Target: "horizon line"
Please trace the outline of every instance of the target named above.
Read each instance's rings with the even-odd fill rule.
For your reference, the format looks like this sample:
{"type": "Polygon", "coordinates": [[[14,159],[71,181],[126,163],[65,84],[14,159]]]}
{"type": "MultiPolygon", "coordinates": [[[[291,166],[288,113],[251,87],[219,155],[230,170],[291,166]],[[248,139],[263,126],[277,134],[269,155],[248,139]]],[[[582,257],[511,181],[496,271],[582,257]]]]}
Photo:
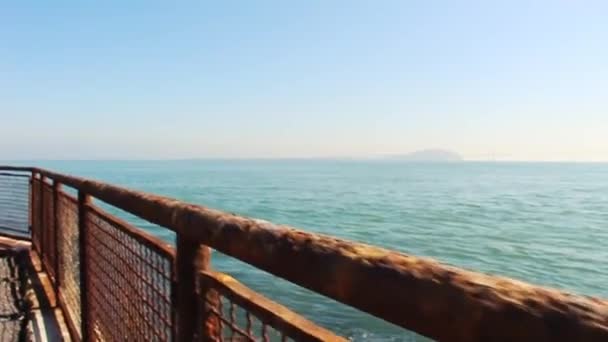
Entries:
{"type": "Polygon", "coordinates": [[[487,159],[465,158],[458,160],[416,160],[402,159],[391,157],[379,157],[375,156],[365,157],[357,157],[339,156],[323,157],[318,156],[314,157],[196,157],[174,158],[30,158],[8,159],[0,159],[0,162],[114,162],[123,161],[125,162],[134,161],[146,162],[181,161],[261,161],[302,160],[351,161],[379,161],[413,163],[440,163],[453,164],[473,162],[504,163],[608,163],[608,160],[577,160],[557,159],[553,160],[525,159],[487,159]]]}

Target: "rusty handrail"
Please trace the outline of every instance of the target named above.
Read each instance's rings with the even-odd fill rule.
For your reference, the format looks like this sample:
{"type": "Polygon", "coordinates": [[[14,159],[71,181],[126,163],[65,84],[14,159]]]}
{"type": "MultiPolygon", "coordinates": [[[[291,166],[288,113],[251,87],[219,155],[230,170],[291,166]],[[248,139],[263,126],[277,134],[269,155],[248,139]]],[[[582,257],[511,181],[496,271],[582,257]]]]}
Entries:
{"type": "Polygon", "coordinates": [[[431,259],[421,258],[367,245],[301,231],[293,228],[245,218],[166,197],[131,190],[101,182],[66,175],[42,169],[22,167],[0,167],[0,170],[37,172],[147,220],[173,230],[184,237],[199,242],[275,275],[418,333],[442,340],[524,339],[529,340],[608,340],[608,300],[579,296],[514,280],[472,272],[441,264],[431,259]]]}

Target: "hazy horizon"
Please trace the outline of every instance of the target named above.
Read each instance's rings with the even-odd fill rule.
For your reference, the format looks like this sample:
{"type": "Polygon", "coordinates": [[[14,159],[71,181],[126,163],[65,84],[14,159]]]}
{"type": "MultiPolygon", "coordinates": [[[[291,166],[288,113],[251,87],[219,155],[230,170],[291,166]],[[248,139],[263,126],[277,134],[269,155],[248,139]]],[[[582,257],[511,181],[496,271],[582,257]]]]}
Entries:
{"type": "Polygon", "coordinates": [[[469,162],[474,163],[543,163],[602,164],[608,163],[608,160],[562,160],[558,159],[550,160],[500,159],[470,159],[464,158],[458,161],[412,160],[394,158],[393,155],[386,156],[381,155],[379,156],[312,156],[290,157],[211,157],[157,158],[101,158],[93,159],[89,158],[55,159],[41,158],[33,159],[25,158],[21,159],[17,158],[13,159],[0,159],[0,163],[6,163],[15,164],[21,166],[31,166],[35,167],[39,165],[30,165],[22,164],[25,162],[168,162],[191,161],[304,161],[308,160],[315,161],[371,161],[405,163],[465,163],[469,162]]]}
{"type": "Polygon", "coordinates": [[[110,1],[92,4],[62,2],[4,4],[0,52],[0,160],[90,160],[235,159],[374,158],[432,148],[454,150],[467,160],[558,161],[608,161],[608,47],[606,43],[608,3],[597,1],[518,1],[502,3],[476,1],[427,3],[350,1],[290,3],[271,0],[252,3],[163,3],[110,1]]]}

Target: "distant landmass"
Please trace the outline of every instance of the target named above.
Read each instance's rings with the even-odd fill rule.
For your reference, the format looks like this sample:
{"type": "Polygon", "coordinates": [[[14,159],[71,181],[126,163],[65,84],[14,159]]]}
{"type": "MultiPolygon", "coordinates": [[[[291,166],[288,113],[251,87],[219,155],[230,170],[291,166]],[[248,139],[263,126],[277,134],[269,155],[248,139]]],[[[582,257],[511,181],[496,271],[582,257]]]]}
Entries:
{"type": "Polygon", "coordinates": [[[402,155],[395,155],[390,158],[394,159],[413,161],[435,161],[437,162],[448,161],[452,162],[457,161],[461,161],[463,160],[462,156],[455,152],[447,150],[437,149],[428,149],[424,150],[421,150],[406,154],[402,155]]]}

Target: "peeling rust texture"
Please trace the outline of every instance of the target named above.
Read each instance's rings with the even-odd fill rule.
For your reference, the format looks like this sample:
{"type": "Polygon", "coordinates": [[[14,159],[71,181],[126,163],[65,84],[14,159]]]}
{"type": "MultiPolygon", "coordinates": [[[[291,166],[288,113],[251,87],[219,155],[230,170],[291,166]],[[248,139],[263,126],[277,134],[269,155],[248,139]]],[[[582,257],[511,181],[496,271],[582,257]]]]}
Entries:
{"type": "Polygon", "coordinates": [[[478,340],[507,340],[608,341],[608,301],[594,298],[574,295],[505,278],[491,276],[447,266],[430,259],[421,258],[371,246],[305,232],[288,227],[272,225],[168,198],[126,189],[103,183],[32,168],[0,168],[7,171],[33,171],[89,194],[101,200],[145,219],[173,230],[187,238],[197,241],[275,275],[403,327],[435,339],[459,341],[478,340]]]}

